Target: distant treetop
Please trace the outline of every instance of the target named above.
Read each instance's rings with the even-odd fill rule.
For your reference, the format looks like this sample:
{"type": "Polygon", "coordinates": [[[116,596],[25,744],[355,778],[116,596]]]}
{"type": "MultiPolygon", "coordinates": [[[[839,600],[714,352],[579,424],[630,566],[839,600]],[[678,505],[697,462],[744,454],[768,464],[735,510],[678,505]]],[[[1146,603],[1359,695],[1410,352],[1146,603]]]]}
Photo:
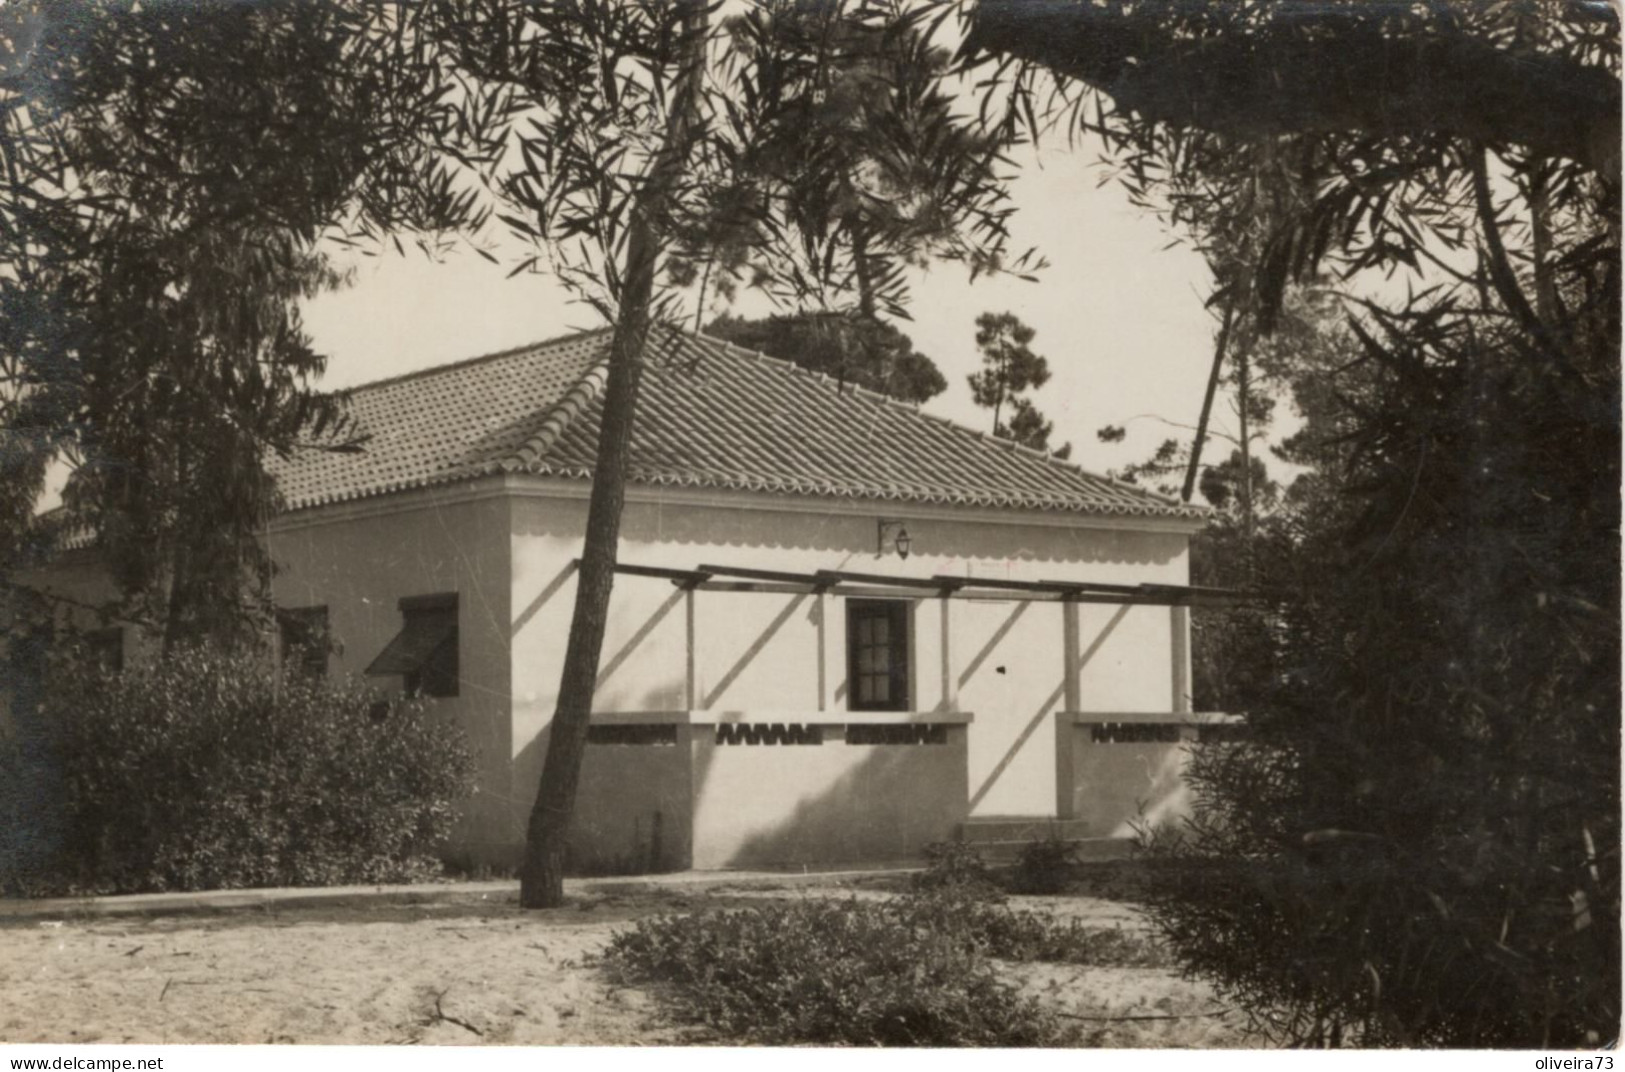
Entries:
{"type": "Polygon", "coordinates": [[[922,403],[942,393],[948,384],[931,358],[915,350],[911,339],[896,328],[880,320],[834,314],[801,314],[751,319],[726,315],[714,319],[705,330],[712,336],[793,363],[810,371],[825,373],[842,382],[871,389],[907,402],[922,403]]]}

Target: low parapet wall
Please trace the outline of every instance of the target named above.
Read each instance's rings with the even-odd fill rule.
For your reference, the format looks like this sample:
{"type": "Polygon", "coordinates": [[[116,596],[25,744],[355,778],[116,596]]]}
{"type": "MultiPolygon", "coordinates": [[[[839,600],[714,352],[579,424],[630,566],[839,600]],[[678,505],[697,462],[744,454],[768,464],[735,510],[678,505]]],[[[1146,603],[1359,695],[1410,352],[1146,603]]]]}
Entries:
{"type": "Polygon", "coordinates": [[[1189,815],[1189,794],[1183,776],[1192,747],[1239,733],[1243,720],[1231,714],[1063,712],[1056,714],[1057,812],[1059,818],[1081,822],[1084,837],[1133,837],[1137,825],[1176,821],[1189,815]]]}
{"type": "Polygon", "coordinates": [[[571,866],[581,872],[626,872],[743,867],[821,866],[918,858],[926,844],[949,838],[967,813],[967,727],[973,716],[965,713],[779,712],[678,711],[595,713],[581,775],[571,839],[571,866]]]}

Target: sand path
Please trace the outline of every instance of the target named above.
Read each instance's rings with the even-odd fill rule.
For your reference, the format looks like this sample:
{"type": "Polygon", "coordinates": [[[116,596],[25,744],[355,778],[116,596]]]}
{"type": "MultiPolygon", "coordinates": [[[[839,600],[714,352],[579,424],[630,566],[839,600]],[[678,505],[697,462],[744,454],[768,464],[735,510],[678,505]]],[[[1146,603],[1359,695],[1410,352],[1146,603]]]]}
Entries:
{"type": "MultiPolygon", "coordinates": [[[[647,992],[615,986],[592,962],[613,932],[644,915],[738,905],[783,891],[718,889],[585,897],[560,910],[521,913],[505,899],[473,899],[441,904],[265,909],[203,915],[5,921],[0,927],[0,1042],[610,1045],[673,1045],[722,1042],[698,1029],[677,1024],[647,992]]],[[[1079,1020],[1092,1043],[1112,1047],[1245,1045],[1238,1014],[1212,1016],[1217,1004],[1207,987],[1181,980],[1173,970],[1090,968],[1060,965],[1012,965],[1011,979],[1071,1016],[1157,1016],[1118,1023],[1079,1020]]],[[[1056,898],[1042,902],[1102,926],[1142,926],[1132,906],[1091,898],[1056,898]]],[[[795,896],[848,895],[850,891],[796,891],[795,896]]]]}

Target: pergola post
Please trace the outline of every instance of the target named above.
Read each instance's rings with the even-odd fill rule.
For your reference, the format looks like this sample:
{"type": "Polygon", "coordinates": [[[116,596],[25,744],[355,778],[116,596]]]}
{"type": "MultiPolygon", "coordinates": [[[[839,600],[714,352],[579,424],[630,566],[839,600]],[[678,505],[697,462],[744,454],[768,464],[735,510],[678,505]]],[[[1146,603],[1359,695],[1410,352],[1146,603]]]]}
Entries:
{"type": "Polygon", "coordinates": [[[1191,656],[1189,638],[1190,616],[1188,606],[1170,606],[1170,619],[1172,664],[1171,668],[1172,712],[1180,714],[1190,713],[1192,707],[1191,688],[1191,656]]]}
{"type": "Polygon", "coordinates": [[[696,710],[698,703],[697,663],[696,642],[696,591],[694,587],[689,587],[684,590],[685,618],[685,675],[684,698],[685,710],[696,710]]]}
{"type": "Polygon", "coordinates": [[[831,600],[826,590],[821,588],[815,591],[816,607],[816,631],[817,711],[822,712],[830,710],[831,703],[827,657],[828,618],[831,600]]]}
{"type": "Polygon", "coordinates": [[[1063,690],[1065,711],[1075,712],[1082,710],[1081,685],[1081,669],[1079,664],[1080,636],[1079,603],[1068,599],[1061,602],[1063,621],[1063,690]]]}

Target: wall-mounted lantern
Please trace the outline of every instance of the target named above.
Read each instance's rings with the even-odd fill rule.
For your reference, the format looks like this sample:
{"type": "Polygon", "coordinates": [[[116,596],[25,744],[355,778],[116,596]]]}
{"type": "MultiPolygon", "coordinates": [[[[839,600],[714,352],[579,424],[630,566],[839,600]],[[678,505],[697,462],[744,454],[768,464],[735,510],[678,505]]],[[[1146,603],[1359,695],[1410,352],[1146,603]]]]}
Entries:
{"type": "Polygon", "coordinates": [[[905,560],[909,557],[912,540],[903,521],[893,520],[879,520],[878,525],[877,554],[883,556],[891,550],[895,550],[899,557],[905,560]]]}

